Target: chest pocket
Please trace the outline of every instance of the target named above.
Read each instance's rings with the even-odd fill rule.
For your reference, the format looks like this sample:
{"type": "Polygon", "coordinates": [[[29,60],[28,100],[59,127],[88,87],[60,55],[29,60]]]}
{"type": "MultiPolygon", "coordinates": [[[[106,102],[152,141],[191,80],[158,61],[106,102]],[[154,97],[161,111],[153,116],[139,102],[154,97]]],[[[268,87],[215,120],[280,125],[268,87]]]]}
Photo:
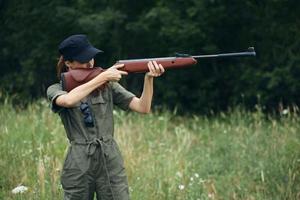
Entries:
{"type": "Polygon", "coordinates": [[[101,116],[105,115],[106,112],[108,107],[108,101],[109,101],[108,97],[107,92],[102,91],[98,93],[98,95],[92,97],[91,99],[91,103],[94,114],[96,117],[100,115],[101,116]]]}

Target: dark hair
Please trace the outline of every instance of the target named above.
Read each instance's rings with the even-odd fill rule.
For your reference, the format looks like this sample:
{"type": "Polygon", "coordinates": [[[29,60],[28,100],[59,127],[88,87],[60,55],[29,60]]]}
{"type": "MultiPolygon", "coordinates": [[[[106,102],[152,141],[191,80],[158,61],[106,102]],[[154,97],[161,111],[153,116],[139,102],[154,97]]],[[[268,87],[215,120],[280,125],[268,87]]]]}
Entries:
{"type": "Polygon", "coordinates": [[[65,65],[65,61],[63,56],[61,55],[59,58],[56,69],[57,69],[57,77],[60,81],[61,79],[61,73],[66,72],[67,72],[67,66],[65,65]]]}

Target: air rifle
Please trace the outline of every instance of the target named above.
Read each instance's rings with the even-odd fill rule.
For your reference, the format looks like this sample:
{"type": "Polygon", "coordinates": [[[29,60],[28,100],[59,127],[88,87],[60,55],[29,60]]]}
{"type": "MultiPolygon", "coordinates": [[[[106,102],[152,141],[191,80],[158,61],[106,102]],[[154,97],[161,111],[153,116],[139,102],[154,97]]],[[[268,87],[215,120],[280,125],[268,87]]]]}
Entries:
{"type": "MultiPolygon", "coordinates": [[[[242,52],[230,53],[215,54],[205,55],[199,55],[193,56],[186,54],[182,54],[176,53],[174,57],[162,57],[156,58],[136,59],[120,60],[115,63],[118,64],[124,64],[124,67],[119,69],[130,73],[140,73],[149,71],[147,64],[150,61],[156,61],[157,63],[162,65],[165,69],[182,68],[192,65],[194,65],[197,63],[197,59],[213,58],[232,57],[257,56],[255,51],[253,47],[249,47],[246,51],[242,52]]],[[[98,67],[92,68],[86,68],[71,70],[67,72],[61,74],[62,86],[64,91],[70,91],[76,87],[89,81],[104,71],[103,69],[98,67]]]]}

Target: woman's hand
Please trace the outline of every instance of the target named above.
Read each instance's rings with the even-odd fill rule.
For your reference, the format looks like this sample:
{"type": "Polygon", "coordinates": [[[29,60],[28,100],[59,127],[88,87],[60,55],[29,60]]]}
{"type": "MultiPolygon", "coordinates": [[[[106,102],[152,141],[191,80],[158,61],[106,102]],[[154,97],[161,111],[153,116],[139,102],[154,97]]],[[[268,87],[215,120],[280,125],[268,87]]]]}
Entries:
{"type": "Polygon", "coordinates": [[[124,64],[117,64],[115,65],[114,65],[103,72],[102,74],[104,77],[106,81],[119,81],[122,77],[122,75],[127,75],[128,73],[124,71],[119,70],[119,68],[125,67],[124,66],[124,64]]]}
{"type": "Polygon", "coordinates": [[[164,72],[165,71],[162,65],[157,63],[156,61],[151,61],[147,63],[149,69],[149,73],[148,71],[145,76],[144,83],[143,91],[141,97],[134,97],[130,103],[129,106],[131,110],[141,113],[149,113],[151,110],[151,105],[153,94],[153,81],[154,81],[153,77],[157,77],[162,75],[164,72]]]}
{"type": "Polygon", "coordinates": [[[165,71],[165,70],[161,64],[157,64],[157,62],[155,61],[149,61],[147,65],[148,65],[149,70],[150,71],[145,74],[148,76],[153,77],[157,77],[162,75],[165,71]]]}

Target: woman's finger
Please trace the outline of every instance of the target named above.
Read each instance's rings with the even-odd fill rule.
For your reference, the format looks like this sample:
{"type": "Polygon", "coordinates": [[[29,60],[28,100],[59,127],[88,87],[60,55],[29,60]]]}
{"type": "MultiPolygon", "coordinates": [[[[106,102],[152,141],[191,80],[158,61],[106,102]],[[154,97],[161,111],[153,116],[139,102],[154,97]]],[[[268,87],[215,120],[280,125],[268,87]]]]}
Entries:
{"type": "Polygon", "coordinates": [[[154,73],[156,78],[160,73],[160,69],[156,61],[153,61],[154,69],[154,73]]]}
{"type": "Polygon", "coordinates": [[[111,67],[117,69],[124,67],[124,64],[116,64],[111,67]]]}
{"type": "Polygon", "coordinates": [[[164,68],[160,63],[159,66],[161,74],[165,72],[165,69],[164,68]]]}
{"type": "Polygon", "coordinates": [[[154,66],[153,65],[152,61],[149,61],[148,64],[149,71],[153,74],[155,70],[154,66]]]}
{"type": "Polygon", "coordinates": [[[118,70],[121,75],[128,75],[128,72],[120,70],[118,70]]]}
{"type": "Polygon", "coordinates": [[[156,61],[153,61],[154,66],[156,71],[160,70],[159,69],[159,67],[156,61]]]}

